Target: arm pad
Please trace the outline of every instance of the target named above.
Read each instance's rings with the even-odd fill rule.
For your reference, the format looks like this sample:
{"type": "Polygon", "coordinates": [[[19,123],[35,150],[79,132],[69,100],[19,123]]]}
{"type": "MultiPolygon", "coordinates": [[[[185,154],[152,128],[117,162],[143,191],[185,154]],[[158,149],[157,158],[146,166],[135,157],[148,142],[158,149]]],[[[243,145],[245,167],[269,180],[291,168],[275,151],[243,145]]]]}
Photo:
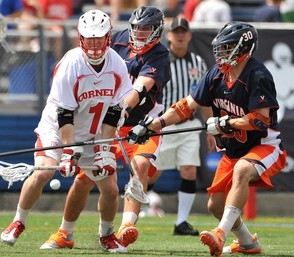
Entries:
{"type": "Polygon", "coordinates": [[[57,110],[56,109],[58,115],[57,118],[59,126],[59,129],[65,125],[68,124],[74,124],[74,112],[70,110],[65,109],[61,107],[58,107],[57,110]]]}
{"type": "Polygon", "coordinates": [[[253,112],[248,113],[247,116],[250,124],[253,129],[262,131],[266,131],[268,128],[270,124],[270,118],[263,115],[259,113],[253,111],[253,112]]]}
{"type": "Polygon", "coordinates": [[[145,85],[141,84],[135,84],[133,88],[138,92],[139,102],[141,102],[146,95],[147,91],[145,85]]]}
{"type": "Polygon", "coordinates": [[[190,118],[192,115],[194,111],[188,106],[188,102],[187,102],[186,98],[183,98],[176,103],[171,106],[175,111],[181,119],[181,121],[184,121],[190,118]]]}
{"type": "Polygon", "coordinates": [[[121,116],[121,112],[122,110],[120,106],[118,105],[114,106],[110,106],[108,109],[103,121],[103,123],[111,126],[116,127],[121,116]]]}

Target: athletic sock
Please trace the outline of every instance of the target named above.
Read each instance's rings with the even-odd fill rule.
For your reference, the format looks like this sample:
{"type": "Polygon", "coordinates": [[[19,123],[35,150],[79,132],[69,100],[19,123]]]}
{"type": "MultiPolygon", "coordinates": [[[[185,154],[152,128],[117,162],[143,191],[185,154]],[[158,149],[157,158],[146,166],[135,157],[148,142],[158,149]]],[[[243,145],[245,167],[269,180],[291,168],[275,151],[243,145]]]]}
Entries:
{"type": "Polygon", "coordinates": [[[178,225],[185,221],[187,221],[189,215],[194,201],[196,196],[196,194],[194,193],[186,193],[179,191],[178,192],[178,205],[177,220],[176,225],[178,225]]]}
{"type": "Polygon", "coordinates": [[[232,229],[232,233],[236,236],[241,243],[242,244],[247,245],[252,244],[252,235],[249,231],[247,227],[244,223],[243,221],[242,221],[240,226],[236,229],[232,229]]]}
{"type": "Polygon", "coordinates": [[[105,221],[100,218],[99,227],[99,236],[106,236],[112,234],[114,230],[114,226],[113,222],[111,222],[105,221]]]}
{"type": "Polygon", "coordinates": [[[60,228],[61,229],[66,231],[70,234],[72,234],[74,231],[74,229],[76,222],[77,221],[71,222],[65,220],[63,216],[62,221],[60,228]]]}
{"type": "Polygon", "coordinates": [[[16,221],[21,221],[23,225],[24,224],[25,226],[26,221],[26,217],[27,217],[31,210],[32,209],[26,210],[22,209],[19,205],[18,203],[16,213],[14,218],[13,221],[13,222],[16,221]]]}
{"type": "Polygon", "coordinates": [[[122,225],[126,224],[127,223],[131,223],[135,224],[137,220],[138,217],[136,213],[128,211],[124,212],[123,211],[122,225]]]}
{"type": "Polygon", "coordinates": [[[239,208],[232,206],[225,206],[224,212],[221,220],[218,226],[218,228],[222,229],[224,232],[226,237],[228,235],[237,219],[240,215],[241,214],[241,210],[239,208]]]}

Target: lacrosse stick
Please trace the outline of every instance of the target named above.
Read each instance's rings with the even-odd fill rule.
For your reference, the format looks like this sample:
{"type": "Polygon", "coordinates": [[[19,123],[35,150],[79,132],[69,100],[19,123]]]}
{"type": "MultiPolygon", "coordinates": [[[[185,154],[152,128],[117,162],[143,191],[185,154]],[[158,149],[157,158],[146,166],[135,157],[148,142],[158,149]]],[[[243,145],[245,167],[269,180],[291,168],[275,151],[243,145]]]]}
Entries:
{"type": "Polygon", "coordinates": [[[9,45],[6,40],[6,34],[7,26],[5,18],[1,13],[0,16],[0,42],[2,46],[7,53],[11,53],[14,54],[15,52],[9,45]]]}
{"type": "MultiPolygon", "coordinates": [[[[8,188],[14,184],[12,183],[18,181],[22,181],[26,178],[35,170],[59,170],[62,168],[59,166],[34,166],[24,163],[13,164],[1,161],[0,162],[0,175],[3,179],[4,180],[8,182],[8,188]]],[[[99,168],[96,166],[81,166],[79,167],[83,170],[96,170],[99,168]]],[[[122,169],[122,167],[118,165],[118,169],[122,169]]]]}
{"type": "MultiPolygon", "coordinates": [[[[142,184],[136,177],[132,167],[131,162],[128,156],[125,148],[122,141],[118,140],[124,158],[129,168],[129,172],[130,172],[132,178],[130,180],[125,186],[125,192],[124,197],[128,199],[130,198],[136,200],[141,203],[144,204],[148,204],[150,201],[148,197],[145,193],[143,189],[143,185],[142,184]]],[[[117,134],[119,137],[119,133],[117,129],[117,134]]]]}
{"type": "MultiPolygon", "coordinates": [[[[66,147],[79,146],[90,145],[107,143],[118,142],[130,139],[129,135],[124,137],[120,137],[112,138],[97,140],[93,140],[82,142],[78,142],[72,143],[53,146],[49,146],[40,148],[31,148],[19,150],[11,151],[0,153],[0,157],[5,156],[20,154],[28,153],[33,152],[51,150],[58,149],[66,147]]],[[[171,134],[188,132],[193,131],[205,130],[206,129],[205,125],[200,127],[193,127],[189,128],[172,130],[157,132],[152,133],[147,136],[149,137],[167,135],[171,134]]]]}

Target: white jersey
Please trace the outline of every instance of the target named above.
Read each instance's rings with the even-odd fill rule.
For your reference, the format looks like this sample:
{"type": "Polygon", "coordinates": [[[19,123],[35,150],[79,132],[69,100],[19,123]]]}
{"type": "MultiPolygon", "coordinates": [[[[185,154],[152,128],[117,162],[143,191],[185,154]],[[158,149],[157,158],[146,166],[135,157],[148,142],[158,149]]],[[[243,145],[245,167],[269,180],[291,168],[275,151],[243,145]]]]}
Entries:
{"type": "MultiPolygon", "coordinates": [[[[41,137],[49,133],[57,139],[59,138],[57,115],[56,111],[58,107],[74,111],[74,117],[75,139],[76,142],[92,140],[93,139],[99,139],[99,132],[104,118],[109,107],[114,106],[123,101],[132,90],[132,86],[125,63],[119,55],[113,50],[110,47],[105,58],[105,64],[100,72],[96,72],[88,62],[81,48],[78,47],[67,52],[56,66],[54,72],[52,86],[46,105],[43,111],[41,119],[35,131],[41,137]]],[[[60,142],[50,142],[52,143],[62,143],[60,142]]]]}

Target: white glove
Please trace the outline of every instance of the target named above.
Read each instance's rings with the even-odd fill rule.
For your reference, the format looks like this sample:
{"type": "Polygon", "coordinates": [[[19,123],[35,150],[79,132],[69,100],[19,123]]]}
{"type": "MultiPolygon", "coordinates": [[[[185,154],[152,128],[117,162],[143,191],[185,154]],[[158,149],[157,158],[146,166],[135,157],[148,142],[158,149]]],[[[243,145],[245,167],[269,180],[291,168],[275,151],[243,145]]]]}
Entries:
{"type": "Polygon", "coordinates": [[[60,164],[60,168],[61,166],[60,172],[63,177],[71,177],[78,174],[80,172],[80,168],[77,164],[82,152],[83,152],[83,147],[79,146],[74,146],[76,147],[71,147],[63,148],[62,151],[63,153],[61,157],[60,164]]]}
{"type": "Polygon", "coordinates": [[[229,125],[230,116],[226,115],[227,116],[217,117],[210,117],[206,122],[206,128],[207,134],[217,135],[222,134],[231,134],[231,133],[236,130],[229,125]]]}
{"type": "Polygon", "coordinates": [[[117,124],[118,131],[123,125],[124,125],[125,121],[129,116],[132,110],[131,106],[130,108],[124,101],[120,103],[119,102],[119,106],[121,109],[121,113],[120,118],[117,124]]]}
{"type": "Polygon", "coordinates": [[[104,177],[112,175],[117,169],[117,164],[115,156],[116,147],[108,144],[99,144],[94,147],[94,151],[95,153],[93,165],[98,167],[98,170],[96,171],[98,176],[104,177]]]}
{"type": "Polygon", "coordinates": [[[147,115],[146,115],[144,119],[139,122],[139,124],[134,127],[129,131],[128,136],[129,136],[128,143],[132,145],[137,143],[140,144],[144,144],[148,142],[149,138],[149,136],[148,135],[154,131],[148,129],[147,127],[152,123],[153,119],[153,118],[147,115]]]}

